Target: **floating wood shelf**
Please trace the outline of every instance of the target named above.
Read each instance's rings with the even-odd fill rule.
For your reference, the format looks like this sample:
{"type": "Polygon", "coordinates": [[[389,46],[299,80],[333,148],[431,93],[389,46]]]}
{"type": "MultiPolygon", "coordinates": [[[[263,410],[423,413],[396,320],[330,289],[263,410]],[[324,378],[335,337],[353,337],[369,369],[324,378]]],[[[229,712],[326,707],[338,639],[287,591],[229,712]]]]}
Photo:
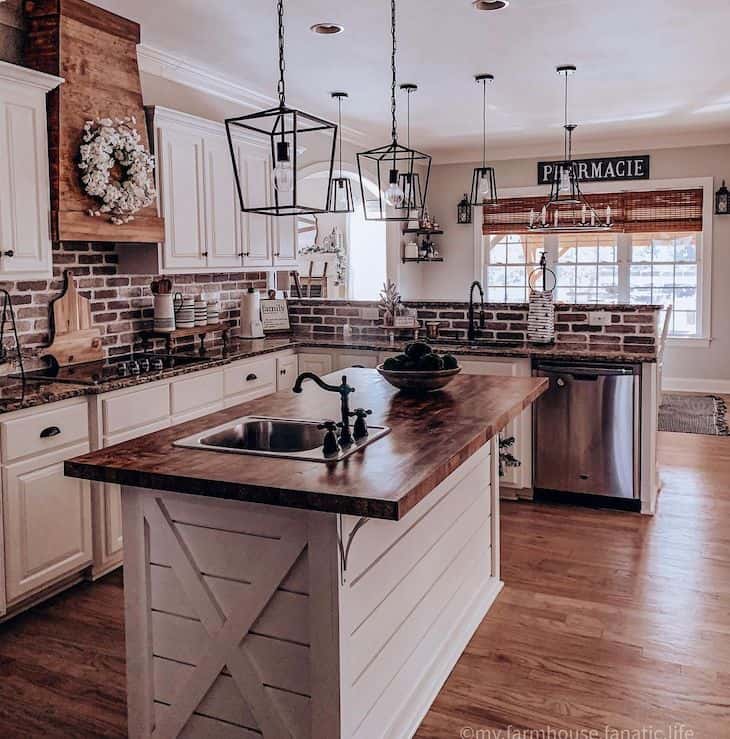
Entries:
{"type": "Polygon", "coordinates": [[[230,334],[233,324],[228,322],[221,322],[218,324],[178,329],[171,332],[166,332],[156,331],[152,329],[141,332],[142,343],[145,350],[148,348],[153,339],[165,339],[167,352],[172,352],[174,342],[179,339],[193,337],[199,337],[200,341],[199,353],[204,356],[206,352],[204,343],[206,336],[216,333],[222,333],[222,339],[224,347],[228,346],[230,334]]]}
{"type": "Polygon", "coordinates": [[[432,262],[439,263],[444,262],[444,257],[428,257],[422,258],[420,257],[416,258],[402,257],[402,263],[417,263],[432,262]]]}
{"type": "Polygon", "coordinates": [[[403,233],[411,234],[424,235],[441,235],[444,233],[443,230],[423,229],[409,229],[407,228],[403,230],[403,233]]]}

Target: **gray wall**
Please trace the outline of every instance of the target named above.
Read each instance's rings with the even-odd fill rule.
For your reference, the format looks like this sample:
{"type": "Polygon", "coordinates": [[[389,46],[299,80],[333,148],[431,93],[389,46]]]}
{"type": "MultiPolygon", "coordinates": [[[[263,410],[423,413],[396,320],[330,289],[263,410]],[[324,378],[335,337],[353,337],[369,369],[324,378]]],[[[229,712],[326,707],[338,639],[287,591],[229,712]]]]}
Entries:
{"type": "MultiPolygon", "coordinates": [[[[423,295],[433,299],[466,299],[466,291],[473,275],[474,243],[472,226],[456,225],[456,206],[470,183],[474,163],[434,166],[429,196],[430,207],[445,231],[441,241],[445,264],[424,272],[423,295]]],[[[712,274],[712,341],[710,347],[670,347],[666,354],[665,376],[669,379],[701,380],[699,389],[720,390],[719,381],[726,381],[730,392],[730,332],[726,326],[730,312],[730,217],[715,217],[712,274]]],[[[730,145],[720,145],[657,150],[651,151],[651,179],[665,179],[699,177],[714,177],[716,189],[722,179],[730,180],[730,145]]],[[[491,162],[495,165],[498,187],[503,188],[536,186],[536,158],[491,162]]]]}

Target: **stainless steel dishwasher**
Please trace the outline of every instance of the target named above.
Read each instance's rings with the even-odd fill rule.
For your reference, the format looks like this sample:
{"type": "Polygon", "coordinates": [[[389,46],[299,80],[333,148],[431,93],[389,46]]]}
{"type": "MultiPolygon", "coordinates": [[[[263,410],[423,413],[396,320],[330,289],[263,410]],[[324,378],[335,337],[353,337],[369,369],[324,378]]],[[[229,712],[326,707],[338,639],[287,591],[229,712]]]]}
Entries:
{"type": "Polygon", "coordinates": [[[639,499],[639,440],[640,368],[632,365],[538,362],[534,375],[550,378],[549,390],[539,398],[534,407],[534,488],[540,491],[588,494],[626,499],[639,499]]]}

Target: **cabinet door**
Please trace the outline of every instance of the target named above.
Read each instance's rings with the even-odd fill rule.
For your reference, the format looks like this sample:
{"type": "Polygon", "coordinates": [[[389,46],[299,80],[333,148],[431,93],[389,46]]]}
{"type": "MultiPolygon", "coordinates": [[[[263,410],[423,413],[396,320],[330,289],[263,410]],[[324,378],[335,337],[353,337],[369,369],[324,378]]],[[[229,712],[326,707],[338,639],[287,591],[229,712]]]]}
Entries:
{"type": "Polygon", "coordinates": [[[298,374],[298,359],[296,355],[281,357],[277,359],[277,391],[291,390],[298,374]]]}
{"type": "Polygon", "coordinates": [[[165,219],[164,267],[167,271],[179,269],[187,270],[206,267],[206,237],[204,173],[204,139],[199,133],[175,126],[159,128],[159,158],[162,213],[165,219]]]}
{"type": "Polygon", "coordinates": [[[328,354],[300,353],[298,357],[299,372],[312,372],[321,376],[329,373],[333,371],[333,365],[332,356],[328,354]]]}
{"type": "MultiPolygon", "coordinates": [[[[532,483],[532,423],[531,408],[528,408],[509,423],[501,433],[502,438],[515,437],[515,443],[508,451],[522,464],[518,467],[505,467],[504,475],[500,480],[501,487],[521,489],[531,487],[532,483]]],[[[460,357],[459,362],[465,374],[480,375],[519,376],[530,376],[529,360],[510,361],[504,362],[484,360],[462,360],[460,357]]]]}
{"type": "Polygon", "coordinates": [[[284,268],[296,268],[298,264],[297,259],[297,250],[296,217],[281,217],[276,219],[275,230],[274,266],[284,268]]]}
{"type": "Polygon", "coordinates": [[[89,481],[64,476],[64,460],[89,452],[89,445],[84,443],[6,467],[4,471],[3,502],[3,518],[5,538],[6,586],[8,604],[14,604],[35,591],[83,568],[92,561],[90,493],[89,481]]]}
{"type": "Polygon", "coordinates": [[[367,353],[338,353],[336,358],[337,364],[337,369],[344,369],[349,367],[360,366],[370,368],[375,368],[378,363],[378,354],[369,352],[367,353]]]}
{"type": "MultiPolygon", "coordinates": [[[[238,228],[238,245],[244,267],[270,267],[273,263],[272,236],[273,226],[271,217],[252,213],[240,213],[238,228]]],[[[246,203],[271,203],[271,167],[267,153],[244,144],[236,144],[235,149],[238,160],[240,183],[246,203]]]]}
{"type": "Polygon", "coordinates": [[[35,93],[20,91],[0,93],[0,276],[23,276],[48,277],[51,272],[50,211],[45,98],[35,93]]]}
{"type": "Polygon", "coordinates": [[[206,240],[207,264],[211,269],[233,269],[240,268],[242,263],[237,244],[237,228],[238,208],[235,198],[233,170],[227,141],[224,137],[209,135],[205,141],[206,240]]]}

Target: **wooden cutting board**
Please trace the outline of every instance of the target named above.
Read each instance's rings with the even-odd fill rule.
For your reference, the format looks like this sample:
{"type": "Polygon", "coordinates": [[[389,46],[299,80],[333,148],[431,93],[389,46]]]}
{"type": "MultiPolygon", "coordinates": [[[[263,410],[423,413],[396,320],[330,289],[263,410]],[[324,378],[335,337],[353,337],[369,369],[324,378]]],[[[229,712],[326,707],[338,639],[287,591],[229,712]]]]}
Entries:
{"type": "Polygon", "coordinates": [[[70,271],[65,271],[65,292],[51,304],[51,317],[53,329],[53,341],[44,353],[51,356],[62,366],[101,360],[104,358],[101,331],[98,327],[92,327],[90,301],[79,294],[75,278],[70,271]]]}

